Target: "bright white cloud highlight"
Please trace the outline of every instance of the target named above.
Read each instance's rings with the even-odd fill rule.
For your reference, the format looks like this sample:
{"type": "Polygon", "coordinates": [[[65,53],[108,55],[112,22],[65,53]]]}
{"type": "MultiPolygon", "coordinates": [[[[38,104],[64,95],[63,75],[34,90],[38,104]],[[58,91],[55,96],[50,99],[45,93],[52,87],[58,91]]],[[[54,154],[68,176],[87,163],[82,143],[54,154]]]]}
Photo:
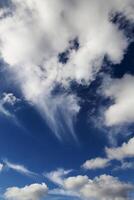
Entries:
{"type": "Polygon", "coordinates": [[[58,184],[59,185],[63,185],[63,178],[71,172],[71,170],[57,169],[57,170],[49,172],[50,173],[44,173],[44,176],[54,183],[58,184]]]}
{"type": "Polygon", "coordinates": [[[133,111],[134,103],[134,95],[133,91],[134,85],[134,77],[131,75],[126,75],[123,78],[119,79],[115,79],[111,80],[109,85],[108,88],[104,89],[105,90],[105,94],[108,98],[109,97],[114,100],[114,103],[107,109],[105,113],[106,125],[109,126],[117,125],[121,125],[125,123],[129,123],[127,124],[134,122],[134,109],[133,111]]]}
{"type": "Polygon", "coordinates": [[[22,188],[16,187],[7,188],[6,192],[5,192],[4,196],[6,200],[40,200],[47,195],[48,189],[47,185],[44,183],[40,184],[33,184],[26,186],[22,188]]]}
{"type": "Polygon", "coordinates": [[[121,160],[125,158],[129,158],[134,157],[134,138],[132,138],[126,143],[124,142],[120,147],[106,148],[106,153],[108,158],[111,159],[121,160]]]}
{"type": "Polygon", "coordinates": [[[2,171],[4,166],[2,165],[4,164],[0,163],[0,173],[2,171]]]}
{"type": "Polygon", "coordinates": [[[98,158],[91,159],[86,161],[82,166],[84,169],[88,169],[91,170],[89,169],[96,170],[94,169],[104,168],[108,166],[109,166],[110,162],[109,164],[109,159],[105,158],[104,158],[96,157],[98,158]]]}
{"type": "Polygon", "coordinates": [[[117,160],[121,161],[121,166],[117,167],[114,168],[117,169],[122,169],[133,168],[133,163],[130,162],[130,163],[124,161],[125,158],[133,158],[134,156],[134,137],[132,137],[128,142],[124,142],[121,146],[117,147],[113,147],[109,148],[107,147],[105,148],[106,158],[94,158],[86,161],[82,166],[85,169],[93,170],[94,169],[104,168],[112,164],[111,161],[113,160],[117,160]]]}
{"type": "Polygon", "coordinates": [[[113,63],[120,63],[123,58],[124,53],[129,43],[123,31],[119,30],[118,26],[112,23],[111,17],[117,13],[122,13],[129,21],[134,22],[134,16],[133,9],[134,4],[134,0],[89,0],[75,0],[71,1],[65,0],[64,1],[60,0],[37,0],[11,0],[12,8],[5,8],[1,11],[0,30],[0,50],[1,58],[7,63],[9,68],[14,74],[14,78],[18,83],[26,100],[32,103],[42,115],[56,134],[59,139],[61,139],[60,133],[63,132],[63,123],[65,123],[72,134],[74,135],[73,121],[80,109],[78,99],[75,94],[71,94],[70,87],[70,82],[75,81],[79,84],[90,84],[101,67],[105,56],[113,63]],[[69,59],[67,63],[59,63],[58,55],[68,49],[69,49],[69,59]],[[70,41],[72,41],[76,38],[78,38],[79,44],[79,49],[77,50],[70,48],[70,41]],[[65,89],[63,93],[59,95],[53,92],[58,84],[65,89]],[[8,14],[10,10],[10,16],[8,14]]]}

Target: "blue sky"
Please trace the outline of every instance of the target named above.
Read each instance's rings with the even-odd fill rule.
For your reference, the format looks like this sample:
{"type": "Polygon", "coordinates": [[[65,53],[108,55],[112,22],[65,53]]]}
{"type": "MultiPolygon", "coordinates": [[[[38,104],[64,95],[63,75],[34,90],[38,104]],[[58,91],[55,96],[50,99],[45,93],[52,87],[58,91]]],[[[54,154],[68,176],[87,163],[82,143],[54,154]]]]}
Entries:
{"type": "Polygon", "coordinates": [[[98,1],[100,0],[66,1],[30,0],[0,0],[0,195],[3,200],[70,200],[122,200],[133,199],[134,193],[134,135],[133,131],[134,115],[134,97],[133,93],[134,79],[134,61],[133,57],[134,51],[133,35],[134,27],[134,0],[98,1]]]}

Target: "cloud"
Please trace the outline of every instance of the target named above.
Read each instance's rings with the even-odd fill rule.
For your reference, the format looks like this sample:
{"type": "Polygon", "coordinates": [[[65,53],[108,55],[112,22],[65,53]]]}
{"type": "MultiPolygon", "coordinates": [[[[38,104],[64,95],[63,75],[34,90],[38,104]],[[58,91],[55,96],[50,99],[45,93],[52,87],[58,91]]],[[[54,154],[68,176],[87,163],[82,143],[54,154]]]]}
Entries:
{"type": "Polygon", "coordinates": [[[126,124],[124,123],[129,124],[133,122],[134,122],[134,113],[132,109],[134,105],[134,98],[133,91],[134,81],[134,77],[131,75],[127,75],[126,73],[123,78],[119,79],[111,79],[109,86],[104,89],[105,91],[105,95],[110,98],[114,101],[112,105],[105,111],[105,122],[107,126],[119,125],[126,124]]]}
{"type": "Polygon", "coordinates": [[[84,176],[80,175],[71,177],[63,178],[62,184],[60,189],[55,189],[51,191],[52,194],[67,195],[79,197],[81,199],[88,200],[92,199],[97,200],[106,200],[104,199],[111,200],[127,200],[128,198],[129,192],[131,192],[134,188],[132,184],[121,182],[118,178],[104,174],[98,177],[93,178],[95,179],[91,179],[87,176],[84,176]]]}
{"type": "Polygon", "coordinates": [[[20,99],[16,97],[13,93],[8,93],[4,92],[2,96],[2,100],[1,98],[3,104],[7,104],[5,103],[12,105],[12,106],[19,101],[20,101],[20,99]]]}
{"type": "MultiPolygon", "coordinates": [[[[133,158],[134,156],[134,137],[132,137],[128,142],[124,142],[121,146],[108,148],[107,146],[105,149],[106,157],[104,158],[99,157],[95,158],[85,161],[85,163],[81,166],[85,169],[90,169],[88,170],[95,169],[104,168],[112,164],[111,162],[112,160],[116,160],[121,161],[121,165],[122,164],[119,168],[125,169],[126,168],[131,168],[133,167],[133,163],[130,163],[124,162],[124,159],[129,158],[133,158]]],[[[118,170],[118,167],[117,168],[118,170]]]]}
{"type": "Polygon", "coordinates": [[[6,107],[6,105],[14,106],[16,103],[20,101],[20,99],[16,97],[13,93],[7,93],[5,92],[1,95],[0,100],[0,112],[5,115],[5,116],[14,118],[15,117],[6,107]]]}
{"type": "Polygon", "coordinates": [[[118,180],[119,179],[108,175],[102,175],[99,177],[94,178],[96,179],[90,180],[90,178],[88,184],[84,185],[80,190],[80,194],[83,198],[87,199],[104,200],[106,199],[111,200],[117,200],[119,199],[124,200],[128,199],[128,194],[133,188],[133,186],[129,184],[124,183],[118,180]]]}
{"type": "Polygon", "coordinates": [[[106,148],[106,153],[108,158],[111,159],[121,160],[125,158],[129,158],[134,157],[134,137],[130,139],[127,143],[125,141],[120,147],[106,148]]]}
{"type": "Polygon", "coordinates": [[[2,165],[4,164],[0,163],[0,173],[2,171],[4,166],[2,165]]]}
{"type": "Polygon", "coordinates": [[[84,187],[82,186],[88,183],[88,177],[87,176],[83,176],[79,175],[76,177],[70,177],[64,180],[64,188],[70,190],[78,190],[82,187],[84,187]]]}
{"type": "Polygon", "coordinates": [[[115,171],[119,170],[123,170],[134,169],[134,162],[130,161],[129,162],[125,161],[122,161],[120,166],[115,167],[113,170],[115,171]]]}
{"type": "Polygon", "coordinates": [[[109,164],[109,159],[105,158],[104,158],[96,157],[98,158],[91,159],[86,161],[82,166],[84,169],[91,169],[96,170],[94,169],[104,168],[108,166],[109,166],[110,162],[109,164]]]}
{"type": "Polygon", "coordinates": [[[3,163],[4,163],[4,167],[3,170],[6,166],[6,168],[11,169],[19,173],[24,174],[24,175],[33,177],[37,176],[37,174],[31,171],[24,166],[22,165],[13,163],[8,161],[9,160],[4,160],[3,163]]]}
{"type": "Polygon", "coordinates": [[[7,188],[6,192],[4,194],[4,198],[7,200],[40,200],[47,195],[48,189],[47,185],[44,183],[40,184],[33,184],[26,186],[22,188],[17,187],[13,187],[7,188]]]}
{"type": "Polygon", "coordinates": [[[65,123],[75,139],[73,123],[80,109],[79,102],[76,94],[70,89],[71,83],[75,81],[79,84],[84,84],[89,85],[101,68],[105,55],[113,64],[120,63],[123,58],[124,53],[129,43],[128,39],[125,35],[124,30],[120,30],[118,24],[113,24],[112,17],[119,13],[124,16],[125,16],[128,21],[133,22],[134,20],[133,8],[134,4],[133,0],[109,0],[111,1],[103,0],[101,2],[98,0],[83,0],[85,1],[75,0],[71,1],[65,0],[63,1],[59,0],[55,1],[49,0],[44,1],[42,0],[24,0],[20,1],[16,0],[11,0],[12,7],[5,8],[7,7],[2,8],[0,24],[0,50],[1,58],[8,64],[8,68],[14,75],[14,79],[18,84],[26,100],[30,102],[41,114],[48,124],[53,130],[58,138],[60,139],[64,137],[62,124],[65,123]],[[64,52],[70,52],[66,54],[68,55],[67,63],[63,63],[59,56],[64,52]],[[77,38],[78,40],[79,48],[69,45],[77,38]],[[60,92],[56,92],[58,87],[61,88],[60,92]]]}
{"type": "Polygon", "coordinates": [[[71,171],[71,170],[57,169],[57,170],[49,172],[50,173],[44,173],[44,176],[54,183],[59,184],[57,185],[62,185],[63,184],[63,180],[64,176],[68,175],[71,171]]]}

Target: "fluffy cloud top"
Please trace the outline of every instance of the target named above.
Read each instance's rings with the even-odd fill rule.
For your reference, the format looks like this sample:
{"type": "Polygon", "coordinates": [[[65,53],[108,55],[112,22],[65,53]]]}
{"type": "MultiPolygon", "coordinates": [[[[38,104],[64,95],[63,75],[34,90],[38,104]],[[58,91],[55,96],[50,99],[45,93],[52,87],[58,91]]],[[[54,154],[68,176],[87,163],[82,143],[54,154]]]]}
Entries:
{"type": "Polygon", "coordinates": [[[90,178],[88,184],[85,184],[80,190],[80,194],[83,198],[87,199],[104,200],[124,200],[128,199],[128,192],[132,190],[133,188],[133,186],[132,185],[120,182],[117,178],[110,176],[106,175],[102,175],[99,177],[94,178],[96,179],[90,180],[90,178]]]}
{"type": "Polygon", "coordinates": [[[39,200],[44,197],[45,197],[48,191],[48,189],[45,183],[41,183],[43,184],[33,184],[28,186],[22,187],[24,188],[15,187],[7,188],[6,192],[5,192],[4,196],[6,200],[39,200]]]}
{"type": "Polygon", "coordinates": [[[52,171],[46,174],[44,172],[44,176],[48,178],[48,179],[54,183],[58,184],[59,185],[63,185],[63,178],[72,171],[70,170],[65,170],[61,168],[62,169],[58,169],[54,171],[52,171]]]}
{"type": "Polygon", "coordinates": [[[108,157],[108,158],[113,159],[121,160],[128,157],[134,157],[134,138],[132,138],[127,142],[129,143],[123,143],[120,147],[110,148],[106,148],[106,153],[108,157]]]}
{"type": "Polygon", "coordinates": [[[91,159],[86,161],[82,166],[84,169],[95,169],[104,168],[108,166],[109,164],[109,159],[105,158],[104,158],[96,157],[98,158],[91,159]]]}
{"type": "Polygon", "coordinates": [[[56,134],[59,139],[61,139],[60,133],[63,132],[63,123],[65,123],[74,137],[73,121],[80,108],[78,104],[78,99],[75,94],[71,94],[69,87],[72,81],[75,81],[79,84],[90,84],[101,67],[105,56],[113,63],[120,63],[123,57],[124,52],[129,43],[122,29],[121,31],[118,25],[112,22],[112,17],[119,13],[126,17],[129,21],[134,22],[134,16],[133,9],[134,4],[134,0],[83,0],[62,0],[37,0],[11,0],[12,7],[5,8],[7,7],[2,8],[0,15],[0,53],[1,57],[8,65],[19,85],[25,98],[34,105],[46,120],[48,124],[56,134]],[[63,52],[68,52],[68,63],[59,62],[59,56],[63,52]],[[70,46],[71,42],[78,37],[79,49],[70,46]],[[65,89],[60,94],[55,93],[55,89],[59,86],[65,89]],[[60,119],[63,119],[61,124],[60,119]]]}
{"type": "Polygon", "coordinates": [[[116,178],[105,174],[98,177],[95,177],[94,179],[90,179],[88,176],[77,175],[79,176],[67,177],[68,178],[62,177],[62,185],[60,182],[60,189],[55,189],[50,192],[53,194],[58,194],[58,192],[62,195],[70,195],[79,197],[81,199],[88,200],[92,199],[97,200],[127,200],[129,192],[134,189],[133,186],[133,185],[119,181],[118,178],[116,178]]]}
{"type": "Polygon", "coordinates": [[[84,187],[82,186],[88,183],[88,177],[86,176],[82,176],[80,175],[76,177],[70,177],[64,180],[64,188],[71,190],[77,190],[78,188],[78,190],[82,187],[84,187]]]}
{"type": "Polygon", "coordinates": [[[134,122],[134,113],[133,109],[134,105],[134,96],[133,92],[134,82],[134,77],[131,75],[126,75],[121,79],[114,79],[110,81],[110,85],[105,90],[105,94],[108,98],[109,97],[114,100],[114,103],[107,109],[105,113],[106,125],[109,126],[116,125],[120,125],[126,123],[130,123],[134,122]]]}

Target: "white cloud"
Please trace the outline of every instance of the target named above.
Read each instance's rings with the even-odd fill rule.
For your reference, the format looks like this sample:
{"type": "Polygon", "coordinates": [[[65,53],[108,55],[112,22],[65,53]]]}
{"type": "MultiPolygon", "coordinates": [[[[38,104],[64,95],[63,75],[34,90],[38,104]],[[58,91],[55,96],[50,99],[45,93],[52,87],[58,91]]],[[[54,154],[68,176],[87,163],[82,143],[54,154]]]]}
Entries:
{"type": "Polygon", "coordinates": [[[56,171],[52,171],[48,173],[44,173],[44,176],[48,178],[48,179],[54,183],[58,184],[59,185],[63,185],[63,181],[64,177],[65,176],[71,172],[71,170],[57,169],[56,171]]]}
{"type": "Polygon", "coordinates": [[[0,100],[0,112],[8,117],[13,117],[14,118],[13,114],[4,106],[7,104],[8,104],[12,106],[14,106],[18,101],[19,103],[20,99],[16,97],[13,93],[7,93],[5,92],[1,95],[0,100]]]}
{"type": "Polygon", "coordinates": [[[48,189],[47,185],[44,183],[40,184],[33,184],[26,186],[22,188],[16,187],[7,188],[6,192],[5,192],[4,196],[6,200],[40,200],[47,195],[48,189]]]}
{"type": "Polygon", "coordinates": [[[111,159],[121,160],[125,158],[134,157],[134,137],[130,139],[127,143],[125,141],[120,147],[106,148],[106,153],[108,158],[111,159]]]}
{"type": "MultiPolygon", "coordinates": [[[[83,0],[85,1],[77,0],[70,1],[66,0],[59,0],[55,1],[49,0],[44,1],[42,0],[21,0],[10,0],[14,6],[11,9],[12,14],[6,14],[0,21],[0,53],[3,60],[8,64],[9,70],[11,70],[21,89],[25,98],[35,106],[53,129],[59,139],[61,138],[60,133],[63,129],[59,118],[64,118],[64,120],[74,137],[73,121],[80,108],[78,104],[78,100],[75,94],[70,94],[69,87],[71,82],[75,81],[79,84],[90,84],[101,67],[105,56],[108,56],[109,60],[114,63],[120,63],[123,58],[124,53],[129,43],[122,30],[119,30],[118,25],[113,24],[110,17],[117,13],[121,13],[129,20],[133,23],[134,19],[133,8],[134,4],[133,0],[100,0],[83,0]],[[67,64],[58,63],[58,54],[65,51],[69,48],[69,41],[73,40],[77,37],[78,38],[80,47],[78,51],[70,50],[69,60],[67,64]],[[65,94],[55,95],[52,93],[57,84],[65,88],[65,94]],[[62,117],[57,114],[60,109],[62,117]]],[[[5,8],[1,13],[6,12],[5,8]]],[[[8,12],[11,8],[7,8],[8,12]]]]}
{"type": "Polygon", "coordinates": [[[120,168],[124,169],[127,168],[131,168],[133,167],[133,163],[130,162],[130,163],[124,161],[125,158],[133,158],[134,156],[134,137],[132,137],[128,142],[124,142],[121,146],[117,147],[112,147],[110,148],[106,147],[105,149],[106,157],[104,158],[96,158],[85,161],[85,163],[81,166],[85,169],[95,169],[104,168],[112,164],[112,160],[117,160],[121,161],[121,166],[117,167],[114,168],[116,169],[120,168]]]}
{"type": "Polygon", "coordinates": [[[134,77],[131,75],[125,75],[123,78],[119,79],[112,79],[110,82],[109,86],[104,89],[105,90],[105,94],[108,98],[109,97],[114,100],[114,103],[107,109],[105,113],[105,117],[106,121],[105,121],[107,126],[120,125],[127,123],[129,124],[130,123],[134,122],[134,109],[133,111],[134,103],[134,96],[133,92],[134,82],[134,77]]]}
{"type": "Polygon", "coordinates": [[[4,164],[0,163],[0,173],[2,171],[4,166],[2,165],[4,164]]]}
{"type": "Polygon", "coordinates": [[[79,175],[75,177],[70,177],[64,180],[64,188],[70,190],[78,190],[86,184],[88,183],[88,177],[87,176],[83,176],[79,175]]]}
{"type": "Polygon", "coordinates": [[[20,99],[16,97],[13,93],[6,93],[4,92],[2,96],[2,99],[1,100],[3,104],[6,104],[7,103],[13,106],[13,105],[19,101],[20,101],[20,99]]]}
{"type": "Polygon", "coordinates": [[[129,184],[124,183],[120,181],[116,178],[111,176],[106,175],[102,175],[99,177],[94,178],[96,179],[90,180],[90,178],[88,184],[85,185],[81,188],[80,193],[83,198],[87,199],[104,200],[127,200],[128,198],[128,192],[130,192],[133,188],[133,186],[129,184]]]}
{"type": "Polygon", "coordinates": [[[109,159],[105,158],[104,158],[96,157],[98,158],[91,159],[86,161],[82,166],[84,169],[95,169],[104,168],[108,166],[109,166],[110,162],[109,164],[109,159]]]}
{"type": "Polygon", "coordinates": [[[24,174],[24,175],[33,177],[37,176],[37,174],[31,171],[24,166],[22,165],[13,163],[8,161],[9,160],[5,160],[3,161],[4,163],[4,167],[6,167],[13,170],[17,171],[19,173],[24,174]]]}
{"type": "Polygon", "coordinates": [[[112,176],[106,175],[105,174],[98,177],[96,177],[93,179],[88,178],[88,176],[84,176],[80,175],[72,177],[64,178],[63,179],[62,184],[60,187],[60,189],[55,189],[49,192],[52,194],[58,194],[59,192],[59,195],[76,196],[84,200],[92,200],[90,199],[99,200],[127,200],[128,198],[129,192],[131,192],[134,188],[132,184],[122,182],[117,178],[112,176]]]}

